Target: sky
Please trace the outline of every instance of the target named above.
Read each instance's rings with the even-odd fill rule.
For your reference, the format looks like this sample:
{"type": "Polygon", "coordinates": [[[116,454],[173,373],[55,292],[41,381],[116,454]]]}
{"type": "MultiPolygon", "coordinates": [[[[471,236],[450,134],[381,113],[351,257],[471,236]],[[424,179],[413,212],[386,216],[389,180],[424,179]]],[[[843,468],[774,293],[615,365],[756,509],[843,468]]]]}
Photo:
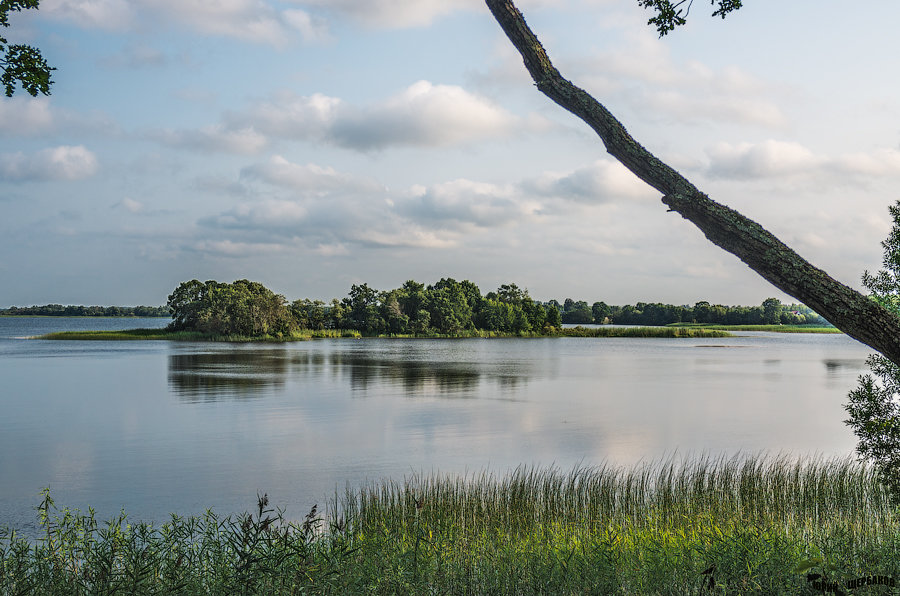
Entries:
{"type": "MultiPolygon", "coordinates": [[[[41,0],[39,10],[13,14],[6,38],[39,46],[55,71],[51,97],[0,99],[0,307],[46,304],[160,305],[181,281],[252,279],[291,299],[344,297],[354,282],[389,290],[409,279],[431,284],[444,277],[472,280],[485,293],[509,282],[528,289],[534,299],[634,302],[760,304],[767,296],[792,301],[661,203],[656,193],[611,159],[592,130],[538,92],[509,42],[480,0],[41,0]]],[[[900,198],[900,80],[896,76],[900,2],[875,2],[852,7],[830,0],[751,0],[725,20],[710,18],[710,5],[696,1],[688,25],[660,40],[636,0],[520,0],[518,5],[562,74],[591,93],[620,119],[636,139],[713,198],[757,220],[812,263],[857,289],[861,273],[881,267],[881,242],[890,230],[888,206],[900,198]]]]}

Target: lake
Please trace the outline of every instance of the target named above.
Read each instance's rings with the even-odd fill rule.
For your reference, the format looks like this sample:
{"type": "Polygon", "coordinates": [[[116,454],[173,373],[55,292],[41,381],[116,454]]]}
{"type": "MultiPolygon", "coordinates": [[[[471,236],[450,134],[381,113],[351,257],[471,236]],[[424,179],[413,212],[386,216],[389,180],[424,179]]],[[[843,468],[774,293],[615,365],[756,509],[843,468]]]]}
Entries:
{"type": "Polygon", "coordinates": [[[321,506],[345,486],[421,473],[502,473],[521,464],[566,468],[607,462],[624,465],[670,457],[767,452],[792,454],[851,455],[856,442],[842,407],[871,350],[844,335],[749,333],[722,339],[531,338],[527,339],[334,339],[278,344],[236,344],[154,341],[48,341],[25,338],[51,331],[165,326],[165,319],[0,318],[0,523],[33,534],[40,489],[49,486],[58,505],[85,510],[92,505],[103,520],[125,509],[132,520],[165,521],[170,513],[197,514],[211,508],[221,514],[249,510],[263,491],[292,518],[301,518],[315,502],[321,506]]]}

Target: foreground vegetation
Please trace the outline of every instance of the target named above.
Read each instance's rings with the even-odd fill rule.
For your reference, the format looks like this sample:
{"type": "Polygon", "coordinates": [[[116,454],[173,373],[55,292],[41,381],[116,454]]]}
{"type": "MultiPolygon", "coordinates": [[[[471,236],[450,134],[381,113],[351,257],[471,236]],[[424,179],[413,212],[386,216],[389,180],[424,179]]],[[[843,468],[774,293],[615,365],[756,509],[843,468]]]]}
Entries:
{"type": "MultiPolygon", "coordinates": [[[[360,593],[383,594],[802,594],[847,592],[858,585],[895,582],[900,576],[900,515],[870,468],[845,460],[750,458],[661,463],[627,470],[609,467],[578,468],[566,473],[553,469],[521,468],[501,478],[486,473],[464,477],[420,476],[368,485],[335,498],[324,517],[314,507],[305,518],[292,522],[261,498],[255,513],[223,518],[209,512],[199,517],[174,517],[161,527],[130,522],[124,514],[107,523],[98,523],[94,514],[55,509],[48,493],[38,508],[41,537],[28,541],[9,529],[0,533],[0,594],[235,594],[360,593]]],[[[865,594],[888,593],[888,586],[868,585],[865,594]]]]}

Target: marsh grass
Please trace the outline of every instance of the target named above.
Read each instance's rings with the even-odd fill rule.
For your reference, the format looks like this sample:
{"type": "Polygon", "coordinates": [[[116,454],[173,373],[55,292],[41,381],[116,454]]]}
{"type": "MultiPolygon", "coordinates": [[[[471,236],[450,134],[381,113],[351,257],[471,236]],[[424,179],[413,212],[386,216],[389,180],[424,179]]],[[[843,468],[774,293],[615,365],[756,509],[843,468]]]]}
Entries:
{"type": "MultiPolygon", "coordinates": [[[[0,594],[295,594],[299,593],[450,594],[811,594],[817,592],[812,576],[846,588],[860,577],[900,578],[900,517],[871,469],[848,460],[790,459],[783,457],[743,457],[668,461],[627,469],[609,466],[581,467],[565,472],[556,469],[523,467],[501,476],[485,473],[456,476],[424,475],[369,484],[336,496],[323,517],[314,509],[300,521],[289,521],[262,496],[255,513],[221,519],[211,512],[199,517],[173,519],[160,527],[131,523],[123,515],[101,526],[92,515],[55,510],[47,493],[38,509],[43,538],[29,542],[8,531],[0,535],[0,594]]],[[[885,587],[867,586],[865,594],[887,593],[885,587]]]]}
{"type": "Polygon", "coordinates": [[[843,333],[838,329],[831,326],[795,325],[724,325],[689,323],[671,323],[665,327],[675,328],[694,329],[722,330],[727,331],[756,331],[786,333],[813,333],[836,334],[843,333]]]}
{"type": "Polygon", "coordinates": [[[353,330],[299,330],[288,336],[251,336],[229,335],[214,335],[191,331],[172,331],[164,328],[158,329],[138,328],[138,329],[103,331],[68,331],[51,333],[39,336],[38,339],[57,340],[157,340],[189,341],[252,342],[258,341],[265,342],[292,341],[325,338],[348,337],[361,337],[360,332],[353,330]]]}
{"type": "Polygon", "coordinates": [[[579,326],[575,327],[555,329],[551,334],[568,337],[634,338],[713,338],[732,337],[731,333],[723,329],[667,326],[651,327],[611,327],[603,326],[586,328],[579,326]]]}
{"type": "MultiPolygon", "coordinates": [[[[299,330],[287,336],[259,336],[213,335],[198,332],[140,328],[126,330],[104,331],[72,331],[58,332],[42,335],[37,339],[60,340],[161,340],[186,341],[253,342],[283,342],[327,338],[360,338],[364,336],[358,331],[343,329],[299,330]]],[[[730,332],[700,328],[666,327],[608,327],[586,328],[580,327],[552,329],[549,333],[527,332],[509,332],[482,330],[463,330],[453,334],[426,333],[422,334],[387,334],[368,337],[385,338],[421,338],[444,339],[534,337],[560,336],[565,337],[650,337],[673,338],[702,338],[731,337],[730,332]]]]}

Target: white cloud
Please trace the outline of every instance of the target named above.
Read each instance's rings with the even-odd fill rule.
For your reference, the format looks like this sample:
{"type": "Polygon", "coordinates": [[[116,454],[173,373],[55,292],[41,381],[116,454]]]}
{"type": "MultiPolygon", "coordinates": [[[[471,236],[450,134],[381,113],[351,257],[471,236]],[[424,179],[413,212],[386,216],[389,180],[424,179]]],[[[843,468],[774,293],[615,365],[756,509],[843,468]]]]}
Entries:
{"type": "Polygon", "coordinates": [[[114,205],[114,207],[118,207],[126,210],[131,213],[139,213],[143,211],[145,207],[141,202],[135,200],[128,197],[126,197],[114,205]]]}
{"type": "Polygon", "coordinates": [[[118,131],[118,125],[105,115],[99,112],[85,113],[77,112],[56,107],[51,99],[46,97],[32,98],[22,95],[0,100],[0,136],[48,136],[63,132],[81,135],[115,135],[118,131]]]}
{"type": "Polygon", "coordinates": [[[563,71],[602,101],[620,103],[638,110],[641,116],[655,121],[663,119],[684,123],[712,122],[730,124],[740,123],[780,129],[789,120],[771,96],[780,90],[731,64],[716,70],[698,61],[676,62],[672,57],[668,45],[654,36],[651,28],[643,27],[627,34],[618,49],[598,53],[564,66],[563,71]]]}
{"type": "Polygon", "coordinates": [[[862,175],[875,176],[893,176],[900,175],[900,150],[883,148],[876,150],[871,153],[857,153],[844,155],[834,160],[834,166],[840,171],[862,175]]]}
{"type": "Polygon", "coordinates": [[[17,135],[32,134],[48,131],[54,125],[54,118],[50,106],[49,98],[26,98],[21,96],[0,101],[0,133],[17,135]]]}
{"type": "Polygon", "coordinates": [[[235,129],[227,129],[220,125],[216,125],[195,130],[152,132],[149,136],[167,145],[202,152],[219,152],[243,154],[254,154],[262,150],[267,144],[267,138],[250,127],[235,129]]]}
{"type": "Polygon", "coordinates": [[[523,183],[524,188],[541,195],[588,203],[605,203],[625,198],[634,199],[657,198],[659,193],[640,180],[617,161],[602,159],[591,165],[563,173],[555,172],[546,172],[539,176],[523,183]]]}
{"type": "Polygon", "coordinates": [[[214,230],[218,237],[225,236],[239,242],[273,242],[276,237],[290,244],[301,242],[309,249],[326,254],[343,254],[355,246],[445,248],[458,245],[462,238],[515,226],[529,225],[554,216],[571,217],[571,209],[559,207],[566,201],[583,202],[586,215],[592,204],[619,198],[644,198],[656,195],[622,167],[607,160],[565,173],[547,173],[519,183],[497,184],[466,179],[457,179],[427,186],[415,185],[403,191],[391,192],[375,181],[354,176],[315,164],[295,164],[277,155],[267,162],[247,167],[241,173],[241,179],[267,183],[275,187],[275,198],[245,201],[214,216],[200,219],[200,227],[214,230]]]}
{"type": "Polygon", "coordinates": [[[97,28],[109,30],[125,30],[134,22],[133,6],[124,0],[42,0],[40,7],[40,12],[60,19],[71,21],[84,28],[97,28]]]}
{"type": "Polygon", "coordinates": [[[290,162],[283,157],[275,155],[266,163],[246,167],[241,172],[241,178],[259,180],[303,194],[320,196],[332,192],[375,192],[382,191],[383,187],[373,180],[341,172],[329,167],[325,167],[310,163],[303,165],[290,162]]]}
{"type": "Polygon", "coordinates": [[[228,127],[252,127],[269,135],[298,140],[320,141],[362,151],[382,149],[393,145],[422,146],[443,146],[507,136],[513,133],[518,121],[513,115],[484,98],[472,94],[457,86],[433,84],[427,81],[419,81],[398,94],[380,103],[365,107],[352,106],[337,98],[317,94],[310,96],[283,95],[272,101],[261,103],[244,113],[227,115],[228,127]]]}
{"type": "Polygon", "coordinates": [[[318,38],[325,35],[320,25],[307,15],[305,20],[303,11],[292,10],[288,13],[275,10],[270,3],[259,0],[141,0],[145,8],[149,10],[160,11],[175,18],[200,32],[264,43],[282,44],[288,41],[296,31],[318,38]]]}
{"type": "Polygon", "coordinates": [[[46,149],[30,155],[22,153],[0,154],[0,179],[16,181],[79,180],[93,175],[98,170],[98,163],[94,154],[83,146],[60,146],[46,149]]]}
{"type": "Polygon", "coordinates": [[[214,227],[236,229],[294,230],[303,224],[308,214],[308,209],[298,202],[285,200],[269,200],[256,203],[248,203],[242,204],[218,216],[205,220],[205,223],[214,227]]]}
{"type": "Polygon", "coordinates": [[[744,143],[736,145],[725,143],[718,144],[708,151],[711,161],[708,171],[710,175],[717,177],[740,179],[775,177],[806,173],[819,168],[824,164],[824,160],[815,156],[811,151],[797,143],[769,140],[758,144],[744,143]]]}
{"type": "Polygon", "coordinates": [[[433,185],[429,188],[416,187],[407,196],[397,201],[397,211],[417,222],[440,228],[470,224],[482,227],[492,228],[505,226],[537,214],[540,210],[540,203],[522,194],[512,185],[498,185],[461,179],[433,185]]]}
{"type": "Polygon", "coordinates": [[[328,31],[324,22],[299,9],[278,10],[265,0],[136,0],[130,3],[123,0],[44,0],[41,5],[41,13],[55,18],[72,22],[81,27],[121,31],[133,30],[150,20],[176,23],[202,33],[267,44],[282,45],[300,35],[305,42],[316,42],[328,38],[328,31]]]}
{"type": "Polygon", "coordinates": [[[482,8],[480,0],[299,0],[303,4],[323,7],[328,10],[348,15],[371,26],[397,28],[428,25],[438,17],[459,10],[478,10],[482,8]]]}
{"type": "Polygon", "coordinates": [[[736,144],[720,143],[707,150],[710,161],[707,172],[711,176],[720,178],[745,179],[777,178],[793,176],[813,176],[821,180],[845,181],[849,177],[860,179],[888,178],[900,176],[900,150],[881,148],[868,153],[860,152],[838,156],[818,155],[798,143],[773,140],[767,140],[760,143],[744,143],[736,144]]]}

